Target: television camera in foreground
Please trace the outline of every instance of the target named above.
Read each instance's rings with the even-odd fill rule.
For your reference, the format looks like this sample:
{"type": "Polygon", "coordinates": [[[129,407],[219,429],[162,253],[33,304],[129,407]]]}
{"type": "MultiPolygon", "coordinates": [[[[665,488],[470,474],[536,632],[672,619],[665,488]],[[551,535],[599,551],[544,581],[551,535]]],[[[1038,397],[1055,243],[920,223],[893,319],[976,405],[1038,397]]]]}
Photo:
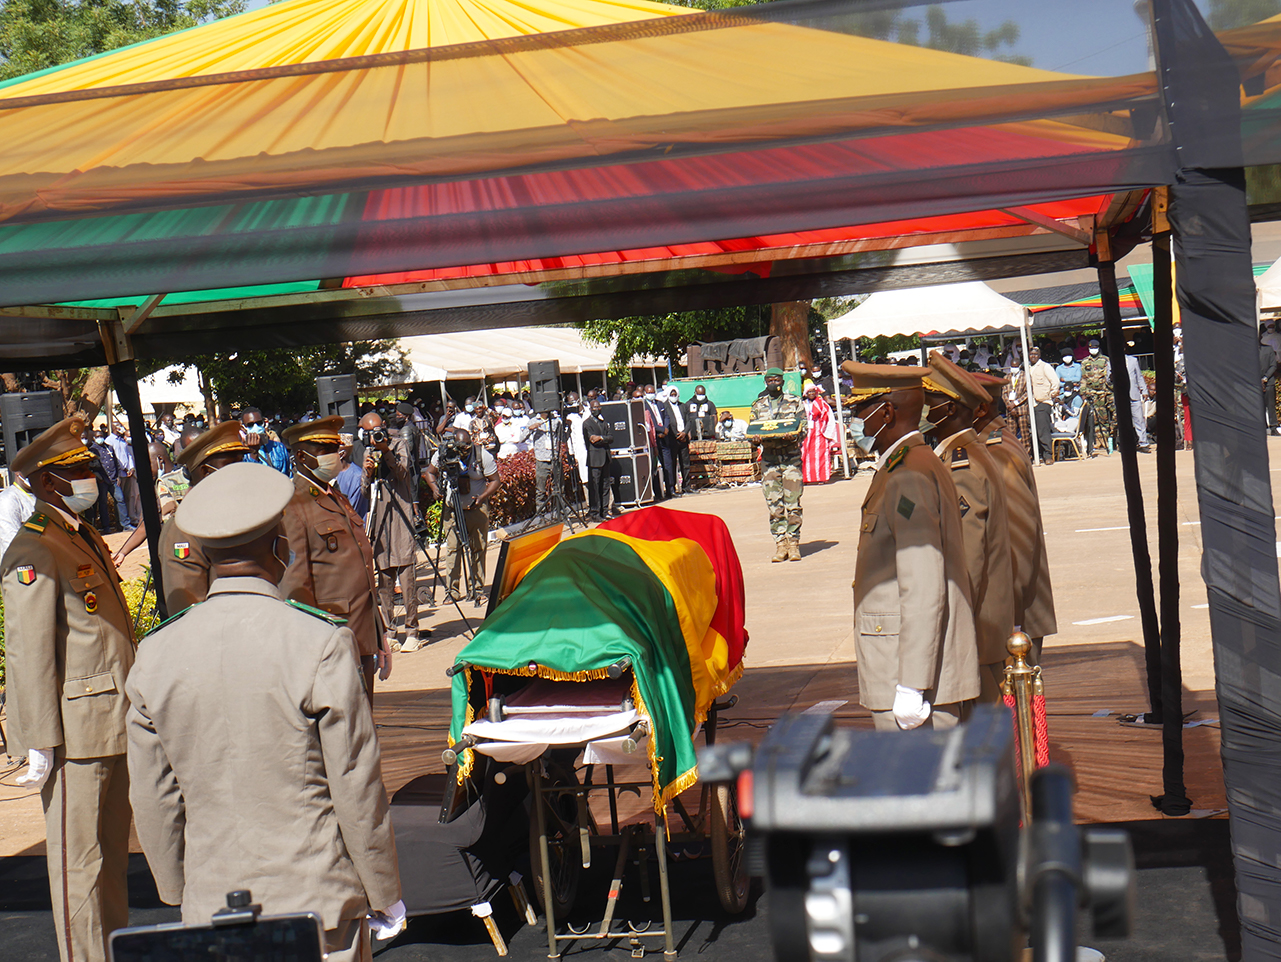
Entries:
{"type": "Polygon", "coordinates": [[[1134,893],[1134,863],[1129,838],[1123,831],[1073,824],[1070,773],[1053,765],[1033,773],[1031,825],[1020,826],[1019,790],[1010,711],[993,705],[977,708],[967,723],[949,731],[880,732],[836,727],[831,714],[789,714],[780,719],[759,746],[723,742],[703,749],[698,759],[701,780],[737,781],[740,810],[748,827],[748,857],[753,875],[765,877],[773,946],[779,962],[1011,962],[1022,959],[1030,943],[1034,962],[1072,962],[1077,958],[1077,911],[1088,913],[1095,938],[1128,936],[1134,893]]]}

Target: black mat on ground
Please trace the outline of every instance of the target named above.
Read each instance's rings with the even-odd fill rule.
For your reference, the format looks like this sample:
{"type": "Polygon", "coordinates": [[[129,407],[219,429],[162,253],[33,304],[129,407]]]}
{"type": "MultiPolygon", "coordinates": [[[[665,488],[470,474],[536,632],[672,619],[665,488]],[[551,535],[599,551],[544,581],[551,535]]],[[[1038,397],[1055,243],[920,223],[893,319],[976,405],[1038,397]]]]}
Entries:
{"type": "MultiPolygon", "coordinates": [[[[1206,962],[1241,958],[1227,821],[1171,819],[1121,824],[1134,838],[1139,870],[1137,923],[1134,937],[1126,942],[1081,940],[1102,950],[1111,962],[1206,962]]],[[[677,946],[682,959],[764,962],[773,958],[769,940],[767,900],[756,894],[741,917],[726,916],[717,902],[709,859],[675,859],[670,871],[677,946]]],[[[0,858],[0,957],[28,962],[56,962],[57,957],[43,856],[0,858]]],[[[480,921],[465,912],[417,918],[393,944],[377,950],[377,958],[391,962],[482,962],[497,958],[480,921]]],[[[494,900],[497,920],[510,946],[510,959],[542,962],[548,953],[543,928],[526,926],[504,893],[494,900]]],[[[131,925],[176,920],[178,910],[161,905],[143,856],[134,855],[130,862],[131,925]]],[[[579,925],[599,919],[614,859],[604,852],[583,879],[573,921],[579,925]]],[[[639,922],[659,919],[657,871],[651,864],[652,901],[642,903],[635,867],[629,868],[618,918],[639,922]]],[[[563,948],[565,956],[607,962],[631,957],[629,944],[582,942],[563,948]]],[[[650,939],[648,952],[661,952],[662,939],[650,939]]]]}

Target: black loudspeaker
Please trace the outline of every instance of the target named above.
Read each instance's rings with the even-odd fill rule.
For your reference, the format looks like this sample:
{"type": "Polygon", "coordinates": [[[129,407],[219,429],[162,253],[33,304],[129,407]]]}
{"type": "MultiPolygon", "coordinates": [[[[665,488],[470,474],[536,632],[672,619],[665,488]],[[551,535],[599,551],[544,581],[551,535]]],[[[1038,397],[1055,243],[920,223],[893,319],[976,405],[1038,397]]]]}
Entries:
{"type": "Polygon", "coordinates": [[[560,410],[560,373],[558,360],[528,362],[528,376],[530,387],[531,402],[536,413],[548,413],[560,410]]]}
{"type": "Polygon", "coordinates": [[[614,454],[611,464],[615,501],[620,504],[629,505],[642,505],[652,503],[654,499],[652,483],[653,475],[653,462],[650,454],[643,450],[622,454],[614,454]]]}
{"type": "Polygon", "coordinates": [[[13,456],[39,434],[64,419],[63,397],[59,391],[42,391],[38,392],[0,394],[0,427],[3,431],[4,463],[11,461],[13,456]]]}
{"type": "Polygon", "coordinates": [[[639,399],[603,402],[601,406],[601,418],[609,424],[613,432],[613,444],[611,449],[617,454],[621,453],[626,454],[635,449],[648,450],[648,432],[646,427],[644,401],[639,399]]]}
{"type": "Polygon", "coordinates": [[[318,417],[341,415],[344,419],[343,432],[354,434],[358,425],[355,375],[339,375],[315,378],[318,394],[318,417]]]}

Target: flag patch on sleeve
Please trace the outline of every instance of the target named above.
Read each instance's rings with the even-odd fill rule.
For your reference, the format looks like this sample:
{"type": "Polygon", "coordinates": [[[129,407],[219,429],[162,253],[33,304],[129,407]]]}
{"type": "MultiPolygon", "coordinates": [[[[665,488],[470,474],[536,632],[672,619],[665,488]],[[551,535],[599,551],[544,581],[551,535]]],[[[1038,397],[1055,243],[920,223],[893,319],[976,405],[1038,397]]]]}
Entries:
{"type": "Polygon", "coordinates": [[[23,585],[30,585],[34,583],[36,579],[36,573],[33,565],[21,565],[16,568],[16,573],[18,582],[23,585]]]}

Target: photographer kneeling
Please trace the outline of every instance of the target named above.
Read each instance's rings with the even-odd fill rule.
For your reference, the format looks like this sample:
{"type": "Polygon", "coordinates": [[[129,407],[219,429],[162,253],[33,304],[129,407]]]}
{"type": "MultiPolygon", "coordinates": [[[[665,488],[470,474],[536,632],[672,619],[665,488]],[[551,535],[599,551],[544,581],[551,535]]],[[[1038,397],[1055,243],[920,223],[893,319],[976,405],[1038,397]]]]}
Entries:
{"type": "Polygon", "coordinates": [[[442,433],[440,445],[433,455],[425,474],[434,499],[441,500],[444,495],[439,482],[443,474],[449,492],[455,492],[462,512],[461,524],[465,527],[470,548],[469,581],[465,596],[463,589],[463,553],[458,542],[459,528],[458,519],[453,519],[452,493],[442,507],[441,522],[447,537],[447,567],[449,571],[451,596],[457,601],[465,597],[479,603],[483,595],[489,515],[488,501],[500,486],[496,460],[490,453],[473,444],[470,433],[464,429],[448,428],[442,433]],[[483,478],[484,488],[477,494],[475,489],[480,487],[483,478]]]}

